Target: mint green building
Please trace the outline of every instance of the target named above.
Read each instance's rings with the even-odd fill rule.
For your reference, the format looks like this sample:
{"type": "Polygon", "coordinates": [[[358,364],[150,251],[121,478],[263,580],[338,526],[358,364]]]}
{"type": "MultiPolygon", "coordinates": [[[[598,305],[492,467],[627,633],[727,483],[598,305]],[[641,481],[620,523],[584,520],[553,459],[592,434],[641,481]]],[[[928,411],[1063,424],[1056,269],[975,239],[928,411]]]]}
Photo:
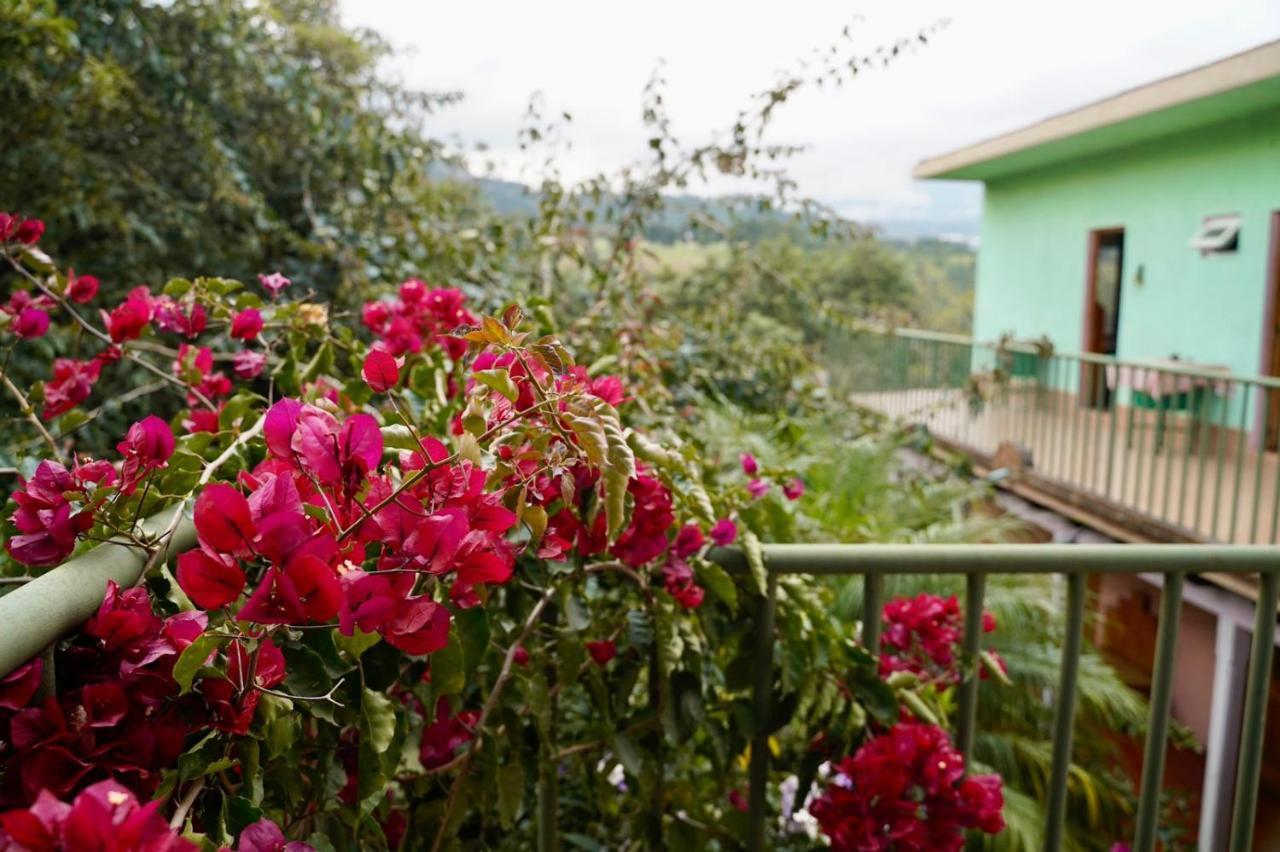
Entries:
{"type": "Polygon", "coordinates": [[[1275,351],[1280,244],[1280,40],[1053,117],[1032,126],[921,162],[914,172],[916,178],[981,181],[986,186],[972,333],[977,340],[993,340],[1008,332],[1023,340],[1047,336],[1059,352],[1094,352],[1137,361],[1176,359],[1199,365],[1227,368],[1236,375],[1280,375],[1280,352],[1275,351]]]}

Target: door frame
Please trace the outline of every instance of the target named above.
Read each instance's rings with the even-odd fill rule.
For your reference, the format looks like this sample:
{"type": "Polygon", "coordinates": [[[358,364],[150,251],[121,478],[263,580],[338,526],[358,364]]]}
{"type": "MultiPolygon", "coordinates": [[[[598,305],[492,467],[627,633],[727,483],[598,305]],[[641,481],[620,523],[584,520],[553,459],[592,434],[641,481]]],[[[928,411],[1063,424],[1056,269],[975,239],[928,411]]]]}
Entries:
{"type": "MultiPolygon", "coordinates": [[[[1276,325],[1280,318],[1280,210],[1273,210],[1269,216],[1269,238],[1267,250],[1265,307],[1263,312],[1264,324],[1259,365],[1259,375],[1280,377],[1280,371],[1275,364],[1279,352],[1280,340],[1276,333],[1276,325]]],[[[1280,423],[1274,435],[1270,434],[1269,417],[1264,416],[1262,401],[1266,392],[1260,389],[1255,416],[1255,426],[1250,442],[1254,448],[1273,449],[1280,440],[1280,423]]],[[[1277,395],[1272,399],[1272,404],[1280,404],[1280,392],[1272,392],[1277,395]]]]}
{"type": "MultiPolygon", "coordinates": [[[[1102,331],[1095,321],[1097,262],[1102,238],[1118,234],[1125,235],[1125,229],[1122,225],[1090,229],[1087,235],[1087,264],[1082,329],[1082,352],[1096,354],[1116,354],[1098,352],[1096,347],[1101,345],[1102,331]]],[[[1080,386],[1078,396],[1079,404],[1092,407],[1092,400],[1096,395],[1093,384],[1098,374],[1095,365],[1086,362],[1081,364],[1080,386]]],[[[1121,265],[1117,287],[1117,310],[1122,300],[1123,288],[1124,256],[1122,250],[1121,265]]],[[[1100,395],[1105,407],[1114,402],[1105,391],[1105,379],[1104,392],[1100,395]]]]}

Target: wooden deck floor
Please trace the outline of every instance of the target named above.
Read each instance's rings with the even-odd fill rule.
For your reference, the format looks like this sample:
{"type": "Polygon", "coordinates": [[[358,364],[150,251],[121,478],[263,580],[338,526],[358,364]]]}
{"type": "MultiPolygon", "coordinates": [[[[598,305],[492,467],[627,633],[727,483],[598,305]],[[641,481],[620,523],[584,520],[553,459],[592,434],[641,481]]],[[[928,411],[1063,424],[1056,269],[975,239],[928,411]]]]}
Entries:
{"type": "Polygon", "coordinates": [[[1150,410],[1100,409],[1083,406],[1073,394],[1012,392],[993,398],[974,411],[965,392],[955,389],[922,389],[852,394],[853,402],[896,419],[926,426],[935,435],[991,455],[1004,442],[1015,442],[1031,452],[1033,470],[1078,494],[1110,500],[1204,540],[1239,543],[1276,543],[1280,529],[1280,460],[1274,452],[1257,453],[1238,430],[1198,422],[1176,413],[1167,414],[1162,446],[1157,447],[1157,416],[1150,410]]]}

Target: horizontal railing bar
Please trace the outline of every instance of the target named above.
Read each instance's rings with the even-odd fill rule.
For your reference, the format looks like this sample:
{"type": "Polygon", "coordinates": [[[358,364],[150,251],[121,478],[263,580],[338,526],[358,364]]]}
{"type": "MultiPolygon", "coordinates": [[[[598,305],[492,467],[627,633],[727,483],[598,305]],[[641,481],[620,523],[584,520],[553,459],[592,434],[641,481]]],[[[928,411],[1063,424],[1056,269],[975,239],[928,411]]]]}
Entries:
{"type": "MultiPolygon", "coordinates": [[[[148,558],[147,551],[121,540],[113,540],[99,545],[0,597],[0,679],[40,653],[43,649],[81,625],[98,610],[104,599],[108,581],[113,581],[124,588],[136,584],[148,558]]],[[[194,546],[196,541],[195,528],[188,517],[177,524],[166,544],[166,558],[194,546]]],[[[144,538],[158,538],[168,530],[175,511],[182,511],[180,504],[143,520],[140,526],[144,538]]]]}
{"type": "MultiPolygon", "coordinates": [[[[1208,370],[1189,365],[1184,366],[1167,362],[1142,359],[1126,359],[1097,353],[1062,351],[1052,351],[1052,357],[1077,360],[1084,363],[1149,370],[1177,376],[1248,385],[1261,388],[1280,389],[1280,378],[1253,374],[1226,373],[1215,370],[1208,370]]],[[[1002,342],[980,341],[964,335],[907,328],[893,328],[864,324],[851,329],[867,333],[889,335],[907,339],[924,340],[963,346],[970,346],[995,352],[1003,351],[1049,357],[1037,344],[1018,340],[1006,340],[1002,342]]]]}
{"type": "MultiPolygon", "coordinates": [[[[765,544],[766,568],[778,574],[842,575],[875,572],[886,574],[959,574],[978,571],[990,574],[1098,573],[1129,574],[1168,572],[1249,574],[1280,571],[1280,547],[1259,545],[1175,544],[765,544]]],[[[725,565],[745,566],[745,555],[737,548],[713,549],[710,558],[725,565]]]]}

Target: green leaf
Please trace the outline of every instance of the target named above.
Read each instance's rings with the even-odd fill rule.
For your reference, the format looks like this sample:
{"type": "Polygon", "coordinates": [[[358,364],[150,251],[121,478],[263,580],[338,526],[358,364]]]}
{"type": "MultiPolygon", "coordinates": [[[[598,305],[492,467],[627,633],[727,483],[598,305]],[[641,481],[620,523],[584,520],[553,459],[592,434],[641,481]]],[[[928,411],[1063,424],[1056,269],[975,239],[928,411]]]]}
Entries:
{"type": "Polygon", "coordinates": [[[459,612],[454,616],[454,620],[463,651],[465,677],[471,678],[488,648],[491,635],[487,612],[484,607],[474,607],[459,612]]]}
{"type": "Polygon", "coordinates": [[[358,660],[364,652],[378,643],[381,637],[375,633],[365,633],[356,626],[352,636],[348,637],[335,629],[334,634],[334,643],[339,649],[347,654],[354,660],[358,660]]]}
{"type": "Polygon", "coordinates": [[[465,658],[461,643],[456,632],[451,632],[448,644],[431,656],[431,683],[433,691],[438,695],[461,693],[465,685],[465,658]]]}
{"type": "Polygon", "coordinates": [[[700,561],[695,568],[698,578],[711,593],[732,609],[736,611],[738,604],[738,598],[737,587],[730,575],[718,564],[708,561],[700,561]]]}
{"type": "Polygon", "coordinates": [[[643,757],[635,743],[626,734],[618,733],[612,739],[612,750],[624,767],[633,777],[638,779],[642,777],[644,768],[643,757]]]}
{"type": "Polygon", "coordinates": [[[389,748],[395,733],[396,716],[393,704],[386,695],[365,688],[362,692],[361,706],[362,720],[362,735],[376,754],[383,754],[389,748]]]}
{"type": "Polygon", "coordinates": [[[512,402],[517,402],[519,391],[515,383],[511,378],[508,370],[503,368],[471,372],[471,376],[486,386],[505,397],[512,402]]]}
{"type": "Polygon", "coordinates": [[[180,694],[185,694],[190,691],[196,674],[212,653],[218,649],[223,640],[222,637],[206,633],[200,636],[183,650],[174,665],[172,675],[174,679],[180,686],[180,694]]]}
{"type": "Polygon", "coordinates": [[[646,649],[652,644],[654,637],[654,626],[652,620],[644,610],[631,610],[627,612],[628,629],[627,633],[629,644],[638,649],[646,649]]]}
{"type": "Polygon", "coordinates": [[[756,590],[761,595],[767,594],[767,571],[765,565],[763,547],[755,533],[748,528],[743,531],[742,538],[742,545],[756,590]]]}
{"type": "Polygon", "coordinates": [[[524,795],[525,787],[525,772],[517,753],[513,751],[508,763],[500,768],[498,775],[497,793],[499,821],[503,828],[509,828],[513,825],[524,795]]]}

